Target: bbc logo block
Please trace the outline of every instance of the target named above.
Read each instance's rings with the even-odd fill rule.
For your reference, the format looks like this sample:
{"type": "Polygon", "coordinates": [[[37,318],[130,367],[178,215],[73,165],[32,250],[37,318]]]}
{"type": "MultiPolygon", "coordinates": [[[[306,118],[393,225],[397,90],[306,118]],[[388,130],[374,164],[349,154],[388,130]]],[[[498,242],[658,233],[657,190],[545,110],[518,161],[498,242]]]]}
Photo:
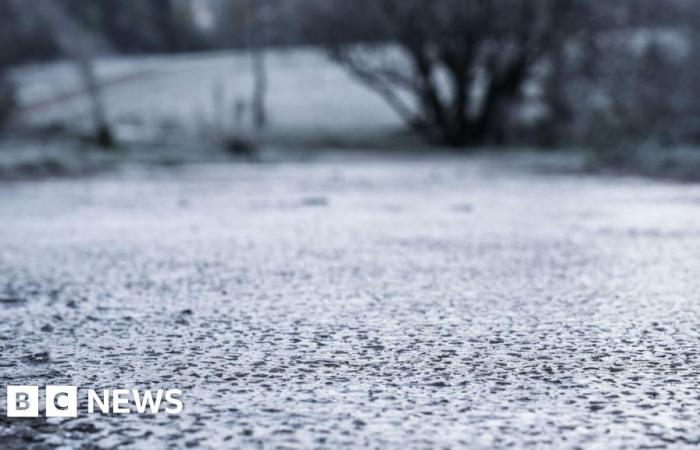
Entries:
{"type": "MultiPolygon", "coordinates": [[[[161,412],[168,414],[180,414],[183,410],[182,393],[181,389],[161,389],[153,390],[125,389],[102,389],[102,395],[93,389],[87,389],[87,412],[92,414],[98,412],[104,414],[157,414],[161,412]]],[[[42,388],[38,386],[24,385],[8,385],[6,391],[7,395],[6,402],[7,417],[30,418],[39,417],[41,404],[45,406],[44,413],[46,417],[61,417],[74,418],[78,416],[78,387],[65,385],[48,385],[42,388]],[[43,398],[39,397],[43,389],[43,398]]]]}
{"type": "MultiPolygon", "coordinates": [[[[46,417],[77,417],[77,386],[49,385],[45,387],[45,413],[46,417]]],[[[21,386],[7,386],[7,417],[39,417],[39,386],[33,386],[23,385],[21,386]]]]}
{"type": "Polygon", "coordinates": [[[23,385],[19,386],[7,386],[7,417],[38,417],[39,413],[39,390],[38,386],[30,386],[23,385]]]}

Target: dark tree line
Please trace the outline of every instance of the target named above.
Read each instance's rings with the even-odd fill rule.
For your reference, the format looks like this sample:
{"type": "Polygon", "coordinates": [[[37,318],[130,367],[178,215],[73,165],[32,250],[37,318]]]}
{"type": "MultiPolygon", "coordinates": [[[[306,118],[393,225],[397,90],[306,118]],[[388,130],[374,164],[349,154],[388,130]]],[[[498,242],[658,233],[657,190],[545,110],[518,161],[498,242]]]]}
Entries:
{"type": "Polygon", "coordinates": [[[75,62],[85,89],[91,99],[92,113],[95,123],[95,138],[102,146],[110,146],[113,141],[100,95],[100,87],[93,68],[93,58],[101,53],[163,53],[202,50],[211,46],[202,30],[195,25],[191,1],[171,0],[34,0],[30,2],[19,0],[0,0],[0,127],[9,118],[16,104],[13,88],[7,73],[11,67],[26,63],[62,58],[66,58],[75,62]]]}
{"type": "Polygon", "coordinates": [[[203,33],[197,29],[194,22],[190,3],[171,0],[95,0],[91,1],[79,0],[60,0],[65,2],[68,12],[87,28],[103,35],[118,51],[126,53],[163,53],[202,50],[209,45],[203,33]]]}
{"type": "MultiPolygon", "coordinates": [[[[190,1],[164,0],[53,0],[54,5],[87,31],[102,38],[117,53],[163,53],[200,50],[208,48],[212,45],[203,31],[196,27],[190,1]]],[[[62,57],[62,48],[49,31],[50,25],[49,20],[26,20],[34,16],[35,11],[32,2],[9,0],[0,0],[0,65],[5,66],[62,57]]]]}

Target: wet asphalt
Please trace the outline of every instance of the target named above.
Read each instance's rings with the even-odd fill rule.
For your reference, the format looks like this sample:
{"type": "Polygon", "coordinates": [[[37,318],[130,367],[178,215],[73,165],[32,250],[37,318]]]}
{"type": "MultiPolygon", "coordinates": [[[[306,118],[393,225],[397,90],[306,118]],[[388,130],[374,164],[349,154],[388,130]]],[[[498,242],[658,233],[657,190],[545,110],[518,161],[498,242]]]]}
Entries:
{"type": "Polygon", "coordinates": [[[180,415],[104,415],[81,412],[78,418],[9,419],[5,417],[4,390],[0,394],[0,439],[4,448],[362,448],[391,449],[479,448],[694,448],[700,442],[700,186],[633,178],[548,173],[492,160],[440,157],[430,159],[323,161],[301,163],[204,165],[159,169],[134,168],[91,177],[0,184],[0,374],[2,384],[79,385],[82,404],[86,388],[183,389],[184,412],[180,415]]]}

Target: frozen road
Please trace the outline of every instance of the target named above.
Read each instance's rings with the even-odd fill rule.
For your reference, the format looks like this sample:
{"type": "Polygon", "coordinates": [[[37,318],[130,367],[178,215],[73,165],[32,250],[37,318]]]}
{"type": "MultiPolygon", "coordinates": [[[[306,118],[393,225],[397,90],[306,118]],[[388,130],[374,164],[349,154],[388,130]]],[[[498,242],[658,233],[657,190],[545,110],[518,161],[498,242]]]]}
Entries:
{"type": "Polygon", "coordinates": [[[155,170],[135,169],[88,178],[5,183],[0,186],[0,374],[2,384],[73,384],[84,388],[182,388],[185,409],[181,416],[89,415],[83,410],[77,419],[5,419],[3,391],[0,436],[4,448],[182,447],[207,448],[578,448],[695,447],[700,441],[700,187],[638,179],[546,174],[487,160],[443,157],[429,160],[367,160],[223,166],[196,166],[155,170]]]}

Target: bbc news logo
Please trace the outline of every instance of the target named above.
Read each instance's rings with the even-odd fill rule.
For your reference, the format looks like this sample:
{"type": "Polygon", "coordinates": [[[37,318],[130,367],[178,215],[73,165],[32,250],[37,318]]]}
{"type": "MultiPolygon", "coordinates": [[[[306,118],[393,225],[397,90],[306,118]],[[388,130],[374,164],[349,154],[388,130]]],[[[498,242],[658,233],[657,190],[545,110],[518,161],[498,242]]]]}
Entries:
{"type": "MultiPolygon", "coordinates": [[[[180,414],[184,408],[181,398],[182,393],[180,389],[155,390],[103,389],[101,393],[91,389],[87,389],[87,413],[115,414],[157,414],[161,412],[168,414],[180,414]]],[[[6,387],[6,407],[7,417],[21,417],[26,418],[39,417],[40,397],[40,386],[20,385],[6,387]]],[[[58,385],[47,385],[44,390],[45,408],[44,412],[46,417],[78,417],[78,386],[58,385]]]]}

